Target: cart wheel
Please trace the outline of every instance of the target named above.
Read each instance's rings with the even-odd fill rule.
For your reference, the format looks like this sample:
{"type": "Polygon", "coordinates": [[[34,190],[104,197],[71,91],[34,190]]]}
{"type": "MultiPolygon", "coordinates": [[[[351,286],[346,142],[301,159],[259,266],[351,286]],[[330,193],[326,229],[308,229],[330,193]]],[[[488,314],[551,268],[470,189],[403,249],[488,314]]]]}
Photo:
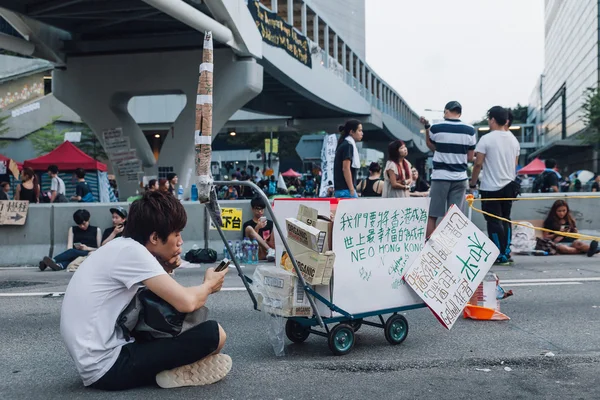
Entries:
{"type": "Polygon", "coordinates": [[[356,319],[358,320],[353,320],[348,322],[349,325],[353,328],[354,332],[356,332],[361,328],[363,321],[362,319],[356,319]]]}
{"type": "Polygon", "coordinates": [[[303,326],[295,320],[290,320],[288,319],[286,323],[285,329],[286,335],[291,342],[296,343],[301,343],[305,341],[309,337],[310,333],[309,329],[303,326]]]}
{"type": "Polygon", "coordinates": [[[401,343],[406,339],[408,332],[408,323],[405,317],[401,315],[395,314],[390,317],[386,322],[384,330],[386,339],[389,343],[393,345],[397,345],[401,343]]]}
{"type": "Polygon", "coordinates": [[[354,346],[355,340],[354,330],[352,326],[348,324],[342,323],[335,326],[330,332],[328,338],[328,344],[330,349],[334,355],[344,355],[350,352],[354,346]]]}

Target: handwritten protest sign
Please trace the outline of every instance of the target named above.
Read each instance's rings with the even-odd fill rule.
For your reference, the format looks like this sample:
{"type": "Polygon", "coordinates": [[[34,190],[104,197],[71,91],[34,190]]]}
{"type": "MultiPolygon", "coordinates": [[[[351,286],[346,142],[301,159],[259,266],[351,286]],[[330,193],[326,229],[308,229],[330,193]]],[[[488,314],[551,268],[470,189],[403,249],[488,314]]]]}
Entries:
{"type": "Polygon", "coordinates": [[[483,233],[461,212],[459,208],[453,205],[432,235],[422,251],[410,266],[404,278],[407,283],[428,306],[446,328],[450,330],[456,320],[499,254],[499,250],[489,238],[483,233]]]}
{"type": "MultiPolygon", "coordinates": [[[[242,209],[234,208],[221,208],[222,222],[221,230],[234,231],[241,231],[243,222],[242,221],[242,217],[243,213],[242,209]]],[[[210,226],[211,229],[216,230],[216,228],[211,219],[210,226]]]]}
{"type": "Polygon", "coordinates": [[[0,225],[24,225],[26,221],[29,203],[28,201],[8,200],[9,201],[2,200],[4,201],[0,201],[0,225]]]}
{"type": "Polygon", "coordinates": [[[339,307],[350,313],[366,312],[423,303],[402,279],[407,268],[420,252],[424,245],[429,203],[429,198],[406,198],[404,199],[366,199],[341,201],[337,209],[333,230],[333,249],[335,253],[333,301],[339,307]]]}

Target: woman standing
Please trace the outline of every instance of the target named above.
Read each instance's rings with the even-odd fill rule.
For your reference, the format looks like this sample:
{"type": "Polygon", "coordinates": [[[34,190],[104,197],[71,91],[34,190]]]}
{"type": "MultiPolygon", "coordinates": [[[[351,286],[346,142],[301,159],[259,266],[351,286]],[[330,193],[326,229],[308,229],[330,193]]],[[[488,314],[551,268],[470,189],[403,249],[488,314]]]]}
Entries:
{"type": "Polygon", "coordinates": [[[388,155],[389,159],[385,167],[384,176],[385,178],[383,192],[383,197],[388,198],[398,198],[409,197],[410,187],[412,182],[411,175],[411,165],[406,159],[408,152],[407,148],[404,142],[399,139],[390,143],[388,147],[388,155]]]}
{"type": "Polygon", "coordinates": [[[40,188],[37,177],[35,173],[29,166],[23,169],[21,176],[21,184],[18,184],[16,188],[15,200],[26,200],[32,203],[39,203],[40,188]]]}
{"type": "Polygon", "coordinates": [[[361,166],[356,142],[360,142],[363,137],[362,125],[360,121],[352,119],[347,121],[344,125],[339,127],[341,135],[339,139],[334,160],[334,186],[336,198],[357,198],[357,193],[355,188],[357,171],[361,166]]]}
{"type": "Polygon", "coordinates": [[[361,197],[381,197],[383,189],[383,183],[381,180],[381,166],[376,162],[372,162],[369,167],[370,174],[368,178],[363,180],[359,185],[357,189],[361,193],[361,197]]]}

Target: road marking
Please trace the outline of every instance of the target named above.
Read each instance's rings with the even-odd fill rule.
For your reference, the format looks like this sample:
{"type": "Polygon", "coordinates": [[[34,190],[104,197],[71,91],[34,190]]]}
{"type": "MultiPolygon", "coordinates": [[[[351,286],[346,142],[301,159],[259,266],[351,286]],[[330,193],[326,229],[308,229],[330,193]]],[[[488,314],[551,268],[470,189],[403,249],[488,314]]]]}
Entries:
{"type": "Polygon", "coordinates": [[[518,283],[537,283],[560,282],[585,282],[600,281],[600,277],[582,277],[578,278],[556,278],[534,279],[525,279],[505,280],[501,280],[501,283],[505,284],[518,283]]]}
{"type": "MultiPolygon", "coordinates": [[[[569,285],[580,285],[584,283],[580,282],[534,282],[532,283],[523,283],[507,284],[506,287],[511,287],[509,288],[516,287],[537,286],[548,286],[569,285]]],[[[503,284],[503,282],[500,283],[503,284]]]]}
{"type": "Polygon", "coordinates": [[[222,291],[246,291],[246,288],[244,287],[225,287],[220,290],[222,291]]]}

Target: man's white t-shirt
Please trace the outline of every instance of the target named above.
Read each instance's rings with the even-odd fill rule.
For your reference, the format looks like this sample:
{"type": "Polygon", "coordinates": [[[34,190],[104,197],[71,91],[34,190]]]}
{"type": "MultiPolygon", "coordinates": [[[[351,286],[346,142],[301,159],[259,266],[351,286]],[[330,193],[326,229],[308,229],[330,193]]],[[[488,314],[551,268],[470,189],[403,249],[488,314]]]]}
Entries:
{"type": "Polygon", "coordinates": [[[66,195],[66,190],[64,182],[60,177],[57,176],[52,178],[51,183],[51,191],[56,191],[58,196],[58,194],[66,195]]]}
{"type": "Polygon", "coordinates": [[[515,179],[516,175],[516,158],[520,153],[520,146],[518,141],[512,133],[508,131],[493,131],[481,137],[474,151],[485,155],[481,179],[480,190],[485,191],[496,191],[501,189],[515,179]]]}
{"type": "Polygon", "coordinates": [[[67,349],[74,361],[85,386],[89,386],[101,378],[116,362],[122,346],[128,343],[125,339],[121,329],[116,329],[116,322],[119,315],[131,301],[144,280],[166,273],[164,269],[146,248],[131,238],[117,238],[90,254],[73,275],[67,288],[62,305],[60,327],[61,334],[67,349]]]}

